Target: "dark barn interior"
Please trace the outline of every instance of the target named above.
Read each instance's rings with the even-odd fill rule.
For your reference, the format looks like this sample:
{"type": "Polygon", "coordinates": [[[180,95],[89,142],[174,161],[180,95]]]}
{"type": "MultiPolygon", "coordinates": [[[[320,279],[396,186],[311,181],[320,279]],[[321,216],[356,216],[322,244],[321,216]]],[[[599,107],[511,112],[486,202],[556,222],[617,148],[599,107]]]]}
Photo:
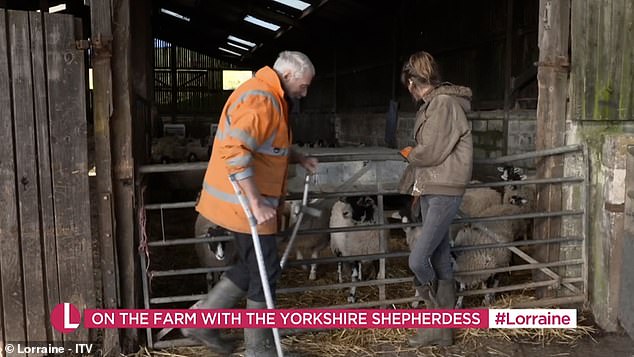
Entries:
{"type": "MultiPolygon", "coordinates": [[[[497,167],[511,161],[530,175],[526,185],[538,188],[527,232],[535,249],[509,247],[522,266],[505,272],[504,286],[466,292],[467,303],[478,307],[485,292],[532,291],[535,299],[524,306],[581,306],[592,311],[599,326],[613,332],[622,327],[634,334],[634,305],[618,297],[632,294],[632,268],[623,263],[634,257],[632,247],[634,127],[633,13],[630,0],[390,0],[0,0],[0,56],[0,105],[0,141],[12,142],[0,154],[15,157],[0,164],[0,178],[16,184],[0,194],[0,202],[12,208],[1,223],[16,229],[0,231],[3,252],[0,256],[0,339],[47,340],[98,339],[108,355],[135,351],[140,343],[165,348],[156,330],[80,330],[64,337],[47,325],[31,336],[24,321],[47,320],[51,305],[59,299],[86,308],[185,308],[205,293],[207,272],[192,257],[196,200],[222,108],[235,86],[263,66],[271,66],[281,50],[297,50],[309,55],[317,71],[306,98],[293,101],[290,113],[294,142],[302,150],[325,157],[324,186],[352,188],[348,181],[361,178],[357,191],[376,189],[383,209],[382,189],[393,195],[403,161],[396,151],[411,144],[417,107],[399,78],[403,64],[411,54],[424,49],[438,60],[443,80],[473,89],[472,111],[467,114],[473,134],[474,178],[503,192],[497,167]],[[43,277],[29,277],[29,241],[41,249],[43,277]],[[29,310],[29,284],[40,287],[44,307],[29,310]],[[25,112],[21,101],[32,102],[35,129],[19,123],[25,112]],[[84,172],[88,180],[68,184],[54,174],[84,172]],[[54,250],[52,261],[46,251],[54,248],[73,250],[69,257],[54,250]],[[47,227],[67,224],[72,228],[58,228],[49,240],[47,227]],[[12,287],[21,291],[20,298],[9,298],[12,287]],[[78,203],[90,195],[90,210],[78,203]],[[30,221],[40,229],[31,235],[27,225],[30,221]],[[40,124],[49,131],[30,135],[40,124]],[[19,191],[37,180],[34,191],[19,191]],[[73,238],[59,243],[68,230],[73,238]],[[59,77],[55,66],[66,66],[59,77]],[[58,142],[68,146],[55,152],[58,142]],[[53,192],[47,197],[48,178],[53,192]],[[67,132],[78,133],[76,142],[67,132]],[[54,267],[66,263],[70,270],[54,267]],[[57,44],[60,32],[65,43],[57,44]]],[[[378,278],[405,282],[409,275],[406,251],[399,258],[405,275],[381,267],[378,278]]],[[[383,284],[377,298],[407,308],[414,298],[387,291],[383,284]]],[[[402,227],[392,225],[390,250],[406,249],[402,227]]],[[[302,174],[299,170],[293,186],[292,195],[300,194],[302,174]]],[[[285,280],[281,289],[299,289],[285,280]]]]}

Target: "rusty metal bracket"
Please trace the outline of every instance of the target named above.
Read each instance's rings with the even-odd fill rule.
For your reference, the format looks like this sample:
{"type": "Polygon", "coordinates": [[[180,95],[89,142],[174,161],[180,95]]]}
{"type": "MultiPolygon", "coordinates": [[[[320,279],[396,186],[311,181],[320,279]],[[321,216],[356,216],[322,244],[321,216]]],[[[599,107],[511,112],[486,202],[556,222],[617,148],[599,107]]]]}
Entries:
{"type": "Polygon", "coordinates": [[[75,45],[78,50],[93,50],[96,56],[98,54],[104,55],[105,54],[110,57],[112,45],[113,36],[104,36],[98,33],[93,39],[81,40],[75,41],[75,45]]]}
{"type": "Polygon", "coordinates": [[[91,44],[90,41],[91,40],[76,40],[75,43],[76,49],[81,50],[86,50],[90,49],[91,44]]]}
{"type": "Polygon", "coordinates": [[[564,69],[568,70],[569,69],[571,65],[569,60],[568,57],[564,56],[556,56],[553,61],[542,61],[534,62],[534,66],[539,67],[551,67],[564,69]]]}

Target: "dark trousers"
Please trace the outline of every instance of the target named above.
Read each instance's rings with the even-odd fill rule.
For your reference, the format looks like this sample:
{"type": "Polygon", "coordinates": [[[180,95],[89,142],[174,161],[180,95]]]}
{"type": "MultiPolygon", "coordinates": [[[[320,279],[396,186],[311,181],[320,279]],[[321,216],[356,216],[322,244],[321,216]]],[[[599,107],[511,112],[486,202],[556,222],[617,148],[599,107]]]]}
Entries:
{"type": "MultiPolygon", "coordinates": [[[[247,298],[254,301],[261,302],[265,302],[265,297],[260,276],[256,255],[253,244],[252,236],[248,234],[232,232],[235,238],[235,242],[237,250],[238,260],[226,273],[225,277],[229,279],[241,289],[247,292],[247,298]]],[[[277,244],[276,237],[272,235],[259,235],[263,256],[269,283],[273,297],[275,297],[276,284],[279,279],[281,274],[280,261],[277,250],[277,244]]]]}

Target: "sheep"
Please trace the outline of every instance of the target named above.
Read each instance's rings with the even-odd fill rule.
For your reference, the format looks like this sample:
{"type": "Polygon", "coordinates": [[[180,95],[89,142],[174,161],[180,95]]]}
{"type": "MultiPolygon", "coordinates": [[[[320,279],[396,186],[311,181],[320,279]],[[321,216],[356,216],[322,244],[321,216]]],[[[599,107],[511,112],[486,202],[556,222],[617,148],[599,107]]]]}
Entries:
{"type": "MultiPolygon", "coordinates": [[[[237,258],[234,244],[230,241],[223,241],[219,242],[197,243],[194,248],[200,263],[206,267],[223,267],[233,264],[237,258]]],[[[229,235],[227,231],[219,227],[199,214],[195,223],[195,237],[205,237],[224,236],[229,235]]],[[[208,289],[211,289],[215,282],[219,280],[219,273],[211,272],[207,274],[207,281],[208,289]]]]}
{"type": "MultiPolygon", "coordinates": [[[[505,243],[513,241],[526,231],[526,223],[522,220],[499,220],[501,221],[477,223],[464,226],[458,233],[454,241],[454,247],[478,245],[496,243],[505,243]]],[[[454,267],[456,272],[462,272],[495,268],[509,265],[512,253],[506,248],[490,248],[484,249],[463,251],[455,253],[454,267]]],[[[523,212],[521,207],[505,203],[492,206],[481,212],[481,216],[502,216],[519,214],[523,212]]],[[[473,275],[463,275],[457,274],[456,279],[460,284],[462,291],[469,287],[473,287],[480,283],[486,288],[485,281],[494,275],[489,273],[473,275]]],[[[488,294],[485,298],[485,304],[489,304],[492,296],[488,294]]],[[[461,297],[459,303],[463,302],[461,297]]]]}
{"type": "Polygon", "coordinates": [[[465,191],[461,205],[459,209],[465,217],[474,217],[480,214],[485,209],[494,205],[502,203],[502,195],[496,190],[486,187],[481,187],[479,188],[469,188],[465,191]]]}
{"type": "MultiPolygon", "coordinates": [[[[303,251],[307,251],[311,252],[311,258],[315,259],[319,257],[319,253],[330,245],[330,233],[319,233],[321,234],[299,235],[294,243],[294,249],[298,260],[303,259],[303,251]]],[[[304,215],[300,226],[300,230],[328,228],[330,219],[329,215],[325,213],[318,217],[314,217],[307,214],[304,215]]],[[[336,199],[326,199],[320,201],[312,206],[324,212],[330,212],[336,199]]],[[[290,226],[295,224],[301,208],[301,201],[293,201],[291,204],[290,226]]],[[[317,264],[313,263],[310,268],[309,280],[316,280],[317,276],[317,264]]]]}
{"type": "MultiPolygon", "coordinates": [[[[352,197],[344,200],[335,202],[331,210],[330,223],[331,228],[356,226],[363,225],[374,225],[385,222],[379,222],[378,215],[378,209],[373,198],[366,196],[356,198],[352,197]]],[[[370,230],[368,231],[338,232],[331,233],[330,247],[335,256],[348,256],[376,254],[380,252],[380,230],[370,230]]],[[[353,283],[362,279],[362,266],[361,262],[353,262],[352,267],[351,279],[353,283]]],[[[354,303],[356,300],[356,287],[351,287],[347,302],[354,303]]],[[[342,263],[338,262],[338,281],[343,283],[342,274],[342,263]]]]}
{"type": "MultiPolygon", "coordinates": [[[[536,198],[536,190],[535,185],[509,185],[504,187],[504,191],[502,199],[502,202],[523,207],[524,212],[533,211],[536,198]]],[[[498,171],[501,172],[500,178],[504,181],[522,181],[527,179],[527,175],[523,174],[523,169],[509,165],[498,167],[498,171]]]]}
{"type": "MultiPolygon", "coordinates": [[[[416,242],[422,235],[422,227],[420,224],[419,226],[409,227],[404,227],[403,229],[406,235],[406,240],[408,247],[411,252],[416,242]]],[[[409,223],[414,221],[411,212],[411,208],[408,212],[407,208],[406,210],[394,213],[391,217],[396,219],[400,219],[402,223],[409,223]]],[[[419,305],[419,300],[416,300],[411,303],[411,308],[417,308],[419,305]]],[[[415,297],[420,297],[418,290],[415,290],[415,297]]]]}

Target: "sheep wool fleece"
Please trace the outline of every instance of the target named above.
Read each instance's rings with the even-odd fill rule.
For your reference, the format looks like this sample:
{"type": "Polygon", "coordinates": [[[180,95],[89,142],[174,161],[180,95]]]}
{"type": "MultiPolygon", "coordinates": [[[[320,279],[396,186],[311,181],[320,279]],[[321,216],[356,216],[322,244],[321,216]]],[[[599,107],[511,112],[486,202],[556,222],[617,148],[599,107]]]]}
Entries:
{"type": "MultiPolygon", "coordinates": [[[[220,118],[211,156],[204,179],[203,187],[195,209],[210,221],[233,232],[250,233],[249,222],[240,204],[230,181],[231,177],[237,181],[251,177],[260,193],[274,205],[278,205],[280,197],[286,194],[286,181],[292,137],[288,121],[288,107],[280,80],[276,72],[269,67],[264,67],[257,72],[255,76],[240,86],[231,94],[224,107],[220,118]]],[[[278,228],[275,219],[257,226],[259,234],[275,234],[278,228]]]]}

